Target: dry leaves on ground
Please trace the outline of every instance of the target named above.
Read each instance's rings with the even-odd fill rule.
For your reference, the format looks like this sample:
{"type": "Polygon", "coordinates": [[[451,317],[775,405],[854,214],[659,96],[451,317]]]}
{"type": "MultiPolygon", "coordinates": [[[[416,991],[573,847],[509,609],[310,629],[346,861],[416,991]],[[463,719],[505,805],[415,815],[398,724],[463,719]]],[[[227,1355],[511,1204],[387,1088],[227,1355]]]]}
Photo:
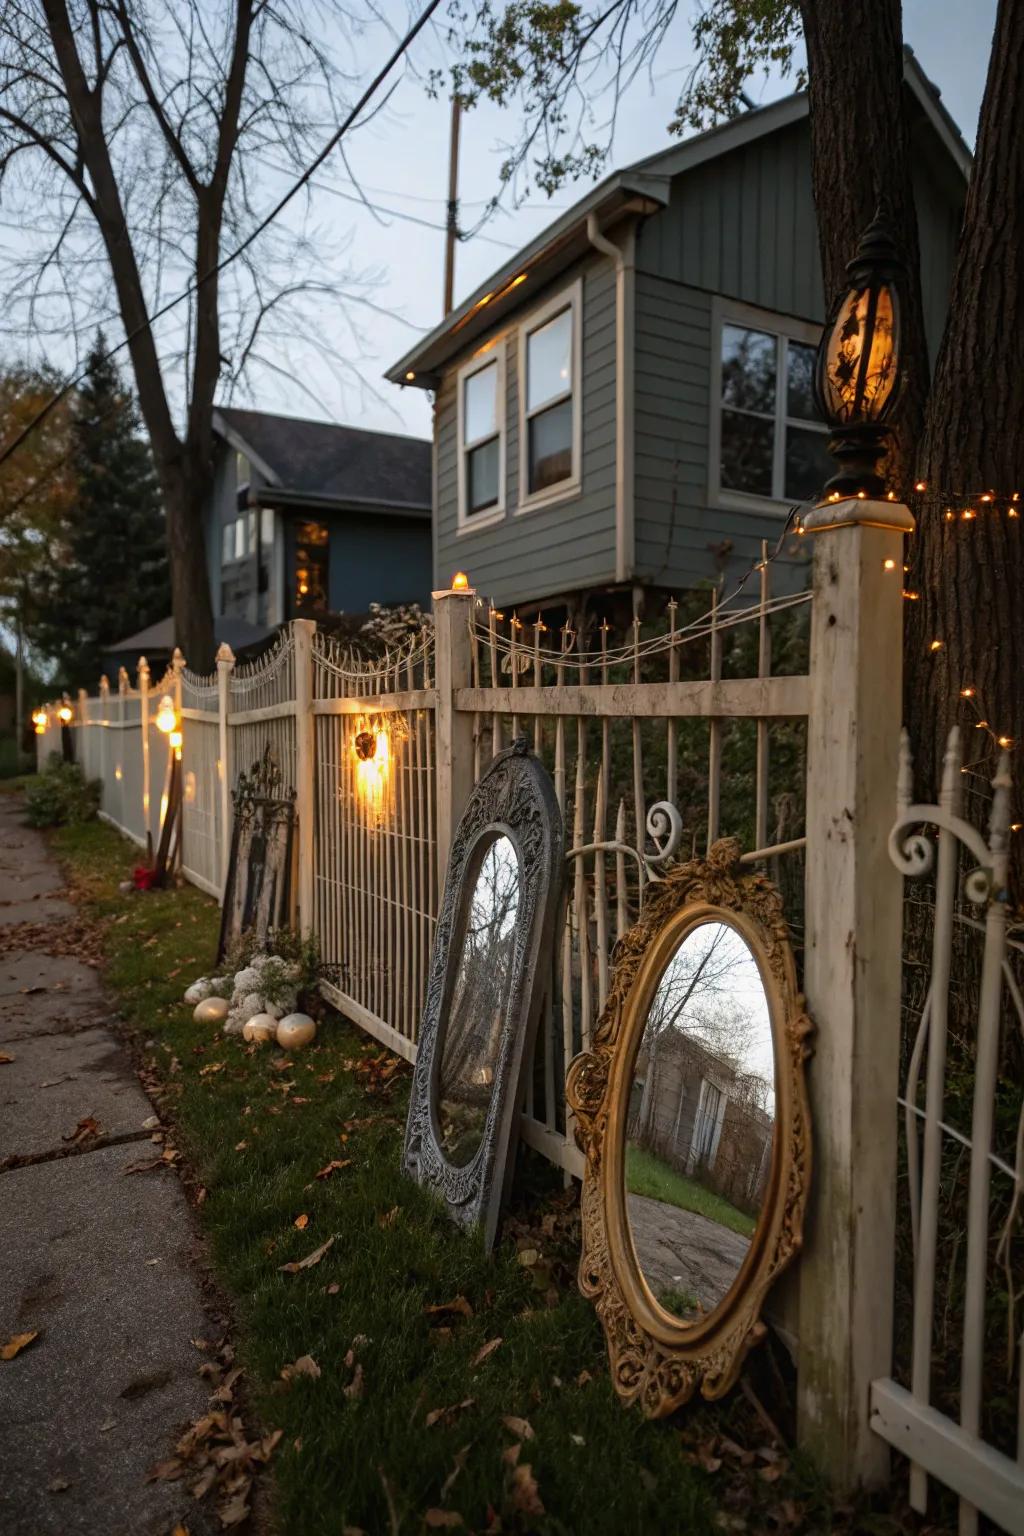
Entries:
{"type": "Polygon", "coordinates": [[[4,1052],[0,1052],[0,1065],[7,1064],[11,1064],[15,1059],[13,1056],[4,1052]]]}
{"type": "Polygon", "coordinates": [[[534,1438],[534,1432],[528,1420],[512,1415],[505,1415],[502,1420],[505,1427],[520,1440],[530,1440],[534,1438]]]}
{"type": "Polygon", "coordinates": [[[310,1219],[308,1213],[302,1213],[293,1221],[293,1226],[300,1231],[304,1230],[308,1227],[310,1219]]]}
{"type": "Polygon", "coordinates": [[[351,1165],[352,1159],[333,1159],[320,1169],[316,1173],[314,1177],[318,1180],[325,1180],[330,1177],[337,1171],[341,1170],[351,1165]]]}
{"type": "Polygon", "coordinates": [[[92,1115],[81,1118],[73,1131],[62,1137],[62,1141],[73,1145],[82,1146],[100,1138],[105,1134],[102,1126],[92,1115]]]}
{"type": "Polygon", "coordinates": [[[427,1429],[437,1423],[450,1424],[458,1414],[474,1406],[476,1399],[472,1397],[468,1397],[460,1402],[452,1405],[431,1410],[427,1413],[424,1423],[427,1429]]]}
{"type": "Polygon", "coordinates": [[[539,1496],[538,1485],[532,1473],[532,1467],[529,1463],[516,1465],[512,1470],[510,1486],[510,1497],[513,1507],[520,1513],[528,1517],[539,1517],[545,1514],[545,1508],[539,1496]]]}
{"type": "Polygon", "coordinates": [[[437,1508],[429,1508],[424,1515],[424,1524],[433,1529],[455,1529],[464,1525],[464,1521],[461,1515],[456,1511],[450,1511],[437,1508]]]}
{"type": "Polygon", "coordinates": [[[464,1317],[469,1318],[473,1316],[473,1307],[464,1295],[459,1294],[450,1302],[425,1306],[423,1310],[425,1316],[440,1316],[448,1314],[458,1314],[464,1317]]]}
{"type": "Polygon", "coordinates": [[[308,1355],[299,1356],[293,1363],[284,1365],[280,1373],[281,1379],[288,1381],[300,1377],[307,1377],[313,1379],[319,1379],[322,1373],[320,1368],[312,1356],[308,1355]]]}
{"type": "MultiPolygon", "coordinates": [[[[26,922],[10,925],[0,929],[0,952],[23,951],[44,951],[52,955],[77,959],[95,969],[102,963],[104,930],[101,924],[77,916],[49,922],[26,922]]],[[[48,892],[47,898],[59,897],[61,892],[48,892]]]]}
{"type": "Polygon", "coordinates": [[[481,1347],[470,1363],[470,1369],[475,1369],[485,1362],[499,1347],[503,1341],[501,1336],[491,1339],[481,1347]]]}
{"type": "Polygon", "coordinates": [[[7,1361],[14,1359],[19,1353],[39,1337],[39,1330],[11,1335],[0,1347],[0,1360],[7,1361]]]}
{"type": "Polygon", "coordinates": [[[335,1237],[331,1236],[323,1244],[301,1260],[288,1262],[278,1267],[280,1272],[296,1273],[309,1268],[319,1263],[335,1241],[335,1237]]]}

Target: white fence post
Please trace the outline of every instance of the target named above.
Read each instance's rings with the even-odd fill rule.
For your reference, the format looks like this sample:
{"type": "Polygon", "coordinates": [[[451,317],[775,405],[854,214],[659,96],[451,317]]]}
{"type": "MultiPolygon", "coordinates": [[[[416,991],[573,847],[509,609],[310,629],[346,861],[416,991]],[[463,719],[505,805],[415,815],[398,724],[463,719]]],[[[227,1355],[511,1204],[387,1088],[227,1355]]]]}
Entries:
{"type": "Polygon", "coordinates": [[[146,842],[147,856],[152,854],[152,841],[150,812],[149,707],[150,671],[146,656],[140,656],[137,666],[137,685],[140,698],[141,766],[142,781],[141,785],[143,826],[146,842]]]}
{"type": "Polygon", "coordinates": [[[436,780],[438,889],[442,889],[453,832],[473,787],[474,771],[473,714],[455,711],[454,691],[472,685],[471,628],[475,604],[475,590],[437,590],[433,595],[435,630],[435,678],[437,693],[436,726],[436,780]]]}
{"type": "Polygon", "coordinates": [[[891,1371],[899,1062],[902,915],[901,879],[886,853],[901,727],[903,537],[915,524],[902,504],[855,499],[817,507],[803,521],[815,540],[808,736],[806,906],[804,981],[809,1012],[818,1026],[809,1073],[814,1164],[800,1278],[798,1386],[799,1439],[840,1491],[881,1482],[888,1472],[888,1448],[869,1428],[870,1381],[891,1371]]]}
{"type": "Polygon", "coordinates": [[[298,850],[298,928],[300,932],[312,932],[314,928],[315,855],[315,755],[313,709],[313,665],[312,642],[317,626],[313,620],[294,620],[292,626],[294,641],[296,760],[296,807],[298,850]]]}
{"type": "Polygon", "coordinates": [[[220,842],[218,879],[222,902],[228,871],[232,832],[231,799],[231,781],[229,751],[230,682],[235,663],[235,657],[229,645],[223,641],[216,652],[216,663],[218,682],[218,788],[220,808],[220,842]]]}

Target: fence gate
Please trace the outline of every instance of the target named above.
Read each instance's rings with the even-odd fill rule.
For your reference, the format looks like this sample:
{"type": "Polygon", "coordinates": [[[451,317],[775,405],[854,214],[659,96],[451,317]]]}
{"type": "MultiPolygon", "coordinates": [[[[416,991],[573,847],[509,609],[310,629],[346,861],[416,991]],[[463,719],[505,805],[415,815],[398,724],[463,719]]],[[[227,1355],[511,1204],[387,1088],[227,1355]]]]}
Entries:
{"type": "Polygon", "coordinates": [[[947,1485],[960,1497],[959,1536],[974,1536],[980,1511],[1015,1536],[1024,1536],[1024,1375],[1014,1293],[1016,1283],[1010,1260],[1015,1226],[1024,1203],[1024,1108],[1018,1118],[1014,1162],[998,1154],[994,1133],[1001,1018],[1008,1016],[1024,1029],[1024,1004],[1007,950],[1024,951],[1024,944],[1008,936],[1006,890],[1010,825],[1009,753],[1002,751],[995,774],[988,840],[961,815],[963,768],[959,729],[954,728],[948,739],[939,805],[913,804],[911,746],[903,734],[898,785],[898,815],[890,837],[890,856],[906,877],[934,876],[934,921],[930,979],[908,1065],[905,1089],[899,1100],[904,1116],[914,1260],[910,1389],[887,1377],[872,1382],[871,1427],[911,1461],[910,1498],[914,1509],[926,1513],[929,1475],[947,1485]],[[956,1253],[939,1254],[940,1190],[945,1151],[951,1143],[969,1154],[962,1344],[959,1354],[959,1421],[932,1403],[937,1278],[957,1263],[956,1253]],[[982,1393],[986,1356],[986,1309],[990,1296],[990,1186],[993,1178],[1010,1180],[1010,1200],[994,1258],[1004,1265],[1008,1304],[1008,1385],[1011,1398],[1016,1373],[1016,1456],[985,1440],[982,1393]],[[977,997],[973,1097],[970,1136],[946,1121],[951,969],[959,928],[982,935],[981,988],[977,997]],[[924,1063],[924,1104],[919,1102],[924,1063]],[[965,906],[958,900],[961,875],[965,906]],[[922,829],[937,828],[937,840],[922,829]]]}

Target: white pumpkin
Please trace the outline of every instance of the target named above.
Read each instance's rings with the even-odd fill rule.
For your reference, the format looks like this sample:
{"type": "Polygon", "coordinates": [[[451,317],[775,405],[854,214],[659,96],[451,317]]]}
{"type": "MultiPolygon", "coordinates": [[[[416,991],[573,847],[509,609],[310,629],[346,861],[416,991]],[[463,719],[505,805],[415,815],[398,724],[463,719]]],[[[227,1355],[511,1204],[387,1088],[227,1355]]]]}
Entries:
{"type": "Polygon", "coordinates": [[[275,1039],[278,1022],[271,1013],[261,1012],[250,1018],[244,1025],[242,1031],[242,1036],[245,1041],[262,1044],[275,1039]]]}
{"type": "Polygon", "coordinates": [[[208,997],[198,1003],[194,1010],[193,1017],[196,1023],[218,1025],[222,1023],[227,1016],[230,1005],[226,999],[218,997],[208,997]]]}
{"type": "Polygon", "coordinates": [[[312,1042],[316,1034],[316,1024],[310,1016],[297,1012],[289,1014],[280,1020],[277,1026],[276,1037],[278,1045],[287,1050],[299,1049],[312,1042]]]}

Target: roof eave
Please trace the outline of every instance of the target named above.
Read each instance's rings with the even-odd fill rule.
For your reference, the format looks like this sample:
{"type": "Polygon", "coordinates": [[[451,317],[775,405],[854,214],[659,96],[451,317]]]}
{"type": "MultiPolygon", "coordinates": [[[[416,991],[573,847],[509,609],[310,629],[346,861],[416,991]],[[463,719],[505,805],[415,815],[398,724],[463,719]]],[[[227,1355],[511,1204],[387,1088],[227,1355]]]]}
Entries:
{"type": "Polygon", "coordinates": [[[315,492],[306,492],[283,486],[253,488],[249,497],[250,505],[264,504],[299,509],[307,508],[326,511],[351,512],[367,511],[382,516],[398,516],[429,520],[432,511],[429,502],[404,502],[391,498],[356,497],[315,492]]]}
{"type": "Polygon", "coordinates": [[[671,188],[667,177],[626,170],[608,178],[513,257],[386,372],[385,377],[394,383],[432,389],[438,384],[441,370],[454,354],[530,298],[537,285],[524,292],[523,284],[533,271],[543,280],[554,276],[579,254],[572,249],[592,212],[608,225],[631,213],[652,212],[667,205],[671,188]]]}

